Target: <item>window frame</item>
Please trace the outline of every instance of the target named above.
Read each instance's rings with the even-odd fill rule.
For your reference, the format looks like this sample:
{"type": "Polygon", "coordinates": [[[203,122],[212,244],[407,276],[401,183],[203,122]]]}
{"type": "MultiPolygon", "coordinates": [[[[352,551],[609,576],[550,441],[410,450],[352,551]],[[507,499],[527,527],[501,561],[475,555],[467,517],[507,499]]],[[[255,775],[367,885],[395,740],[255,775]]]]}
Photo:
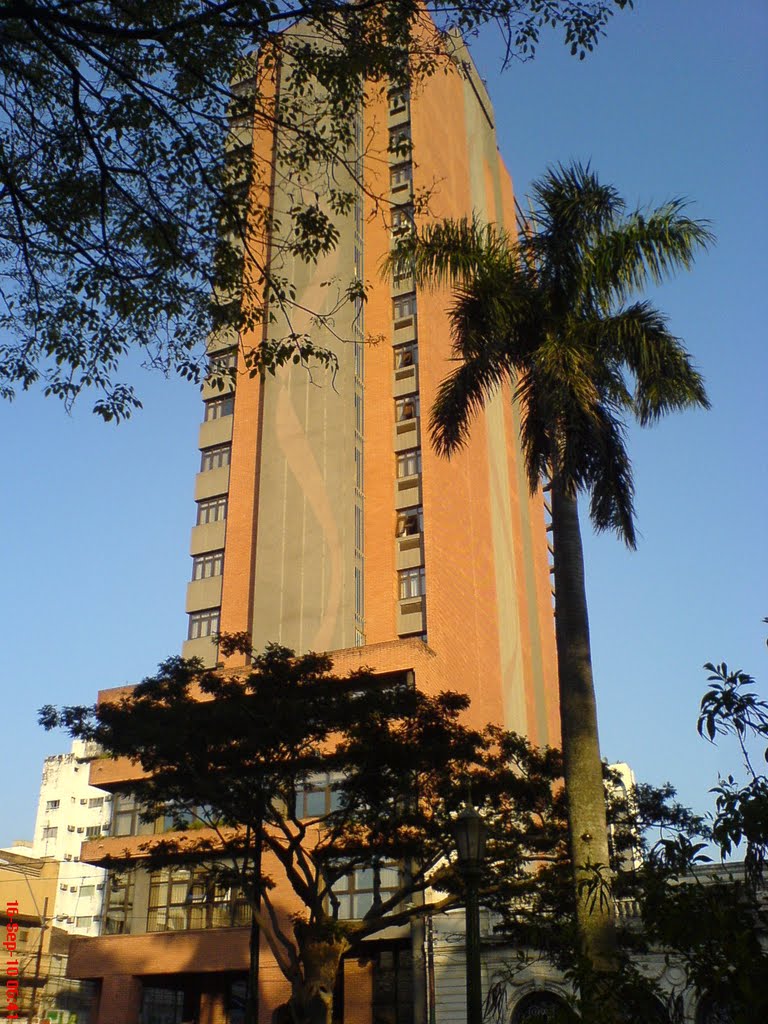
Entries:
{"type": "Polygon", "coordinates": [[[395,327],[400,326],[405,326],[412,323],[417,314],[417,298],[415,292],[410,292],[392,298],[392,314],[395,327]]]}
{"type": "Polygon", "coordinates": [[[420,476],[422,472],[422,452],[421,447],[416,447],[396,453],[396,475],[398,480],[415,478],[420,476]],[[415,472],[403,472],[402,470],[410,468],[415,464],[415,472]]]}
{"type": "Polygon", "coordinates": [[[224,549],[215,549],[217,550],[202,553],[192,556],[192,572],[191,581],[194,582],[221,576],[223,575],[224,554],[224,549]],[[205,571],[210,568],[213,571],[205,571]],[[198,569],[201,570],[198,574],[198,569]]]}
{"type": "Polygon", "coordinates": [[[211,471],[217,469],[230,467],[231,461],[231,453],[232,447],[231,442],[228,442],[214,445],[201,449],[200,473],[211,471]]]}
{"type": "Polygon", "coordinates": [[[418,342],[414,340],[393,346],[394,362],[394,367],[395,371],[407,369],[418,365],[418,342]]]}
{"type": "Polygon", "coordinates": [[[420,402],[418,393],[415,393],[410,395],[404,396],[395,400],[395,419],[397,423],[403,423],[418,420],[420,415],[420,402]]]}
{"type": "Polygon", "coordinates": [[[249,906],[241,891],[224,886],[211,877],[207,869],[201,865],[184,866],[176,865],[159,869],[149,874],[146,926],[146,933],[151,933],[237,927],[247,924],[250,919],[249,906]]]}
{"type": "Polygon", "coordinates": [[[411,506],[397,511],[396,532],[396,537],[400,538],[404,537],[421,535],[423,532],[423,505],[411,506]],[[411,528],[415,525],[415,529],[411,528]]]}
{"type": "Polygon", "coordinates": [[[228,509],[228,494],[222,494],[196,501],[197,507],[196,525],[208,525],[212,523],[226,521],[228,509]],[[208,513],[213,511],[217,514],[212,519],[208,513]],[[219,514],[222,510],[224,514],[219,514]]]}
{"type": "Polygon", "coordinates": [[[383,903],[402,887],[401,870],[399,863],[389,861],[358,868],[334,882],[330,900],[335,916],[339,920],[361,920],[374,903],[377,893],[383,903]],[[381,872],[396,872],[396,883],[385,885],[381,885],[381,872]],[[362,908],[357,901],[364,901],[362,908]]]}
{"type": "Polygon", "coordinates": [[[426,592],[425,575],[425,566],[421,565],[413,568],[398,570],[398,595],[400,601],[415,600],[413,599],[424,597],[426,592]]]}
{"type": "Polygon", "coordinates": [[[234,411],[234,392],[226,395],[220,395],[209,399],[204,402],[204,422],[209,422],[217,420],[226,416],[233,415],[234,411]]]}
{"type": "Polygon", "coordinates": [[[406,188],[411,184],[413,176],[412,173],[412,165],[410,161],[395,164],[390,169],[390,190],[394,192],[402,190],[406,188]]]}
{"type": "Polygon", "coordinates": [[[203,639],[211,636],[219,632],[220,618],[221,610],[219,606],[214,608],[202,609],[189,613],[188,635],[186,639],[190,640],[203,639]],[[200,630],[196,627],[202,627],[200,630]]]}

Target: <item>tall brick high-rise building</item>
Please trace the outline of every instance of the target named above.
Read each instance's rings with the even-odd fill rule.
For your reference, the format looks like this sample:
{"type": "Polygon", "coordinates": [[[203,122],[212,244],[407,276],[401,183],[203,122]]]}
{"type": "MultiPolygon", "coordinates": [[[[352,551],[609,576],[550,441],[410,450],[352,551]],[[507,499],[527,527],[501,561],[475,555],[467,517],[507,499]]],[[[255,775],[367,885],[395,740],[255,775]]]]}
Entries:
{"type": "MultiPolygon", "coordinates": [[[[470,694],[474,723],[498,722],[527,735],[536,743],[558,742],[554,633],[544,509],[541,496],[530,497],[519,447],[517,414],[509,394],[500,391],[474,425],[469,446],[450,461],[437,457],[428,444],[427,415],[451,359],[447,292],[419,290],[408,276],[391,282],[380,277],[380,265],[395,236],[419,217],[422,191],[431,191],[428,217],[471,216],[512,225],[514,213],[513,186],[498,154],[491,103],[467,52],[457,42],[455,74],[438,74],[406,92],[372,95],[357,125],[363,183],[333,252],[310,265],[279,251],[265,254],[297,290],[290,330],[312,332],[319,321],[300,309],[333,317],[318,329],[318,343],[334,348],[339,362],[334,379],[291,364],[260,378],[236,371],[236,387],[206,388],[200,433],[201,469],[195,484],[196,522],[191,535],[192,572],[187,594],[189,630],[183,653],[216,663],[215,633],[249,631],[257,648],[273,640],[297,650],[331,651],[339,673],[364,665],[383,672],[407,671],[426,692],[452,688],[470,694]],[[339,296],[355,277],[368,283],[367,301],[339,303],[339,296]]],[[[201,915],[190,896],[195,880],[133,870],[112,874],[105,914],[105,935],[75,944],[70,963],[76,976],[101,979],[98,1024],[133,1024],[141,1010],[143,1024],[238,1020],[238,991],[247,966],[249,929],[238,912],[201,915]]],[[[385,993],[413,983],[413,973],[398,956],[412,945],[391,939],[377,968],[395,980],[377,989],[369,967],[346,964],[343,1019],[369,1021],[373,1001],[381,1018],[407,1024],[396,995],[387,1007],[385,993]]],[[[96,761],[90,780],[115,792],[112,836],[83,846],[83,859],[95,863],[139,852],[140,836],[152,830],[120,794],[120,764],[96,761]]],[[[280,182],[280,134],[264,133],[251,140],[257,157],[254,185],[280,210],[290,202],[290,187],[280,182]]],[[[230,347],[224,337],[213,345],[212,357],[237,371],[246,347],[286,334],[287,322],[275,309],[265,328],[230,347]]],[[[287,996],[284,984],[265,951],[260,982],[262,1020],[287,996]]]]}

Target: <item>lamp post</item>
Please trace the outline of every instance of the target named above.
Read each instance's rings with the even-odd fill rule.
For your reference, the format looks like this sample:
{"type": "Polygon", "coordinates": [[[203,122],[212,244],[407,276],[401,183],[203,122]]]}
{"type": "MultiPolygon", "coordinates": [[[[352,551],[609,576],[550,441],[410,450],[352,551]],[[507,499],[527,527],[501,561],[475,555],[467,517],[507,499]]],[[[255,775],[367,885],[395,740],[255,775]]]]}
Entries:
{"type": "Polygon", "coordinates": [[[486,827],[481,816],[473,807],[466,805],[453,823],[452,830],[458,853],[458,866],[465,883],[466,893],[466,980],[467,1024],[483,1024],[481,972],[479,902],[479,880],[487,833],[486,827]]]}

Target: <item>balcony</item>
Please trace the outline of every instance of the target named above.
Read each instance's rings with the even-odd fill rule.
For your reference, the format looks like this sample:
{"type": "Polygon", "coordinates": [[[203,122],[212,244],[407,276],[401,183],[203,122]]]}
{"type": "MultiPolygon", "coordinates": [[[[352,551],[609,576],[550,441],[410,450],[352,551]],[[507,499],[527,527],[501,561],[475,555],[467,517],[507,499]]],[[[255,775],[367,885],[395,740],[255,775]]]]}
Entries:
{"type": "Polygon", "coordinates": [[[222,575],[192,581],[187,585],[186,604],[185,609],[187,613],[220,606],[222,589],[222,575]]]}
{"type": "Polygon", "coordinates": [[[226,520],[219,520],[214,522],[197,525],[192,528],[190,548],[190,554],[194,555],[224,549],[225,539],[226,520]]]}
{"type": "Polygon", "coordinates": [[[426,627],[425,606],[425,596],[417,596],[398,600],[396,629],[399,635],[425,632],[426,627]]]}
{"type": "MultiPolygon", "coordinates": [[[[226,494],[229,486],[229,466],[222,466],[217,468],[206,470],[196,475],[194,496],[196,501],[221,494],[226,494]]],[[[221,421],[213,421],[213,425],[221,421]]]]}

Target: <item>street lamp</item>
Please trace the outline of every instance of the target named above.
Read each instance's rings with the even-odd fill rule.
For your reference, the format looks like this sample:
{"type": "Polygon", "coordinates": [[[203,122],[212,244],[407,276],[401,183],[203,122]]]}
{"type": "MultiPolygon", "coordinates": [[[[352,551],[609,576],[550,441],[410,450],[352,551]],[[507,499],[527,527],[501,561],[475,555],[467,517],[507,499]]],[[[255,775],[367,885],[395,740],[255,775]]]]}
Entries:
{"type": "Polygon", "coordinates": [[[473,807],[466,805],[452,824],[452,831],[458,854],[458,868],[465,882],[466,894],[466,978],[467,1024],[483,1024],[481,972],[479,902],[479,881],[487,834],[487,829],[481,816],[473,807]]]}

